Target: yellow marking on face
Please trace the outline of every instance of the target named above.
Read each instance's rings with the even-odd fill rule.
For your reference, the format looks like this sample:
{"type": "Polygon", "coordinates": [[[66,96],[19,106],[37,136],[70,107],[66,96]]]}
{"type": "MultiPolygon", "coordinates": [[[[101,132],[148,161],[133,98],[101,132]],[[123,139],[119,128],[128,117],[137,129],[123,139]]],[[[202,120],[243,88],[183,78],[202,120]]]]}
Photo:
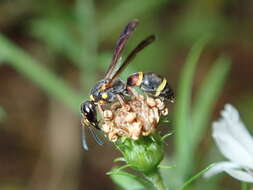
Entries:
{"type": "Polygon", "coordinates": [[[167,80],[164,78],[160,85],[158,87],[155,94],[156,97],[159,96],[162,91],[165,87],[167,83],[167,80]]]}
{"type": "Polygon", "coordinates": [[[90,98],[93,102],[95,100],[93,96],[94,95],[90,95],[90,98]]]}
{"type": "Polygon", "coordinates": [[[103,99],[107,99],[108,98],[108,94],[105,92],[106,93],[102,93],[102,97],[103,99]]]}
{"type": "Polygon", "coordinates": [[[136,86],[140,86],[143,79],[143,72],[138,72],[138,77],[139,77],[137,82],[136,85],[136,86]]]}

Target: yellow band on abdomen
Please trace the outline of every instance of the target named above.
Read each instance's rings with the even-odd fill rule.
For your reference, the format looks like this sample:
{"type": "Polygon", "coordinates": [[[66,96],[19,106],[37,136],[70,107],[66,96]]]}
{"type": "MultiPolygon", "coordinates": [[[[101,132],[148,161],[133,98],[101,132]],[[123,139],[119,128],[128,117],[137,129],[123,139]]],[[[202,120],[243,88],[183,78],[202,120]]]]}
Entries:
{"type": "Polygon", "coordinates": [[[140,86],[142,82],[143,78],[143,72],[138,72],[138,80],[136,84],[136,86],[140,86]]]}
{"type": "Polygon", "coordinates": [[[163,91],[167,83],[167,81],[164,77],[163,80],[159,86],[158,87],[155,94],[156,97],[159,96],[162,91],[162,89],[163,91]]]}
{"type": "Polygon", "coordinates": [[[95,100],[93,96],[94,95],[90,95],[90,100],[94,101],[95,100]]]}

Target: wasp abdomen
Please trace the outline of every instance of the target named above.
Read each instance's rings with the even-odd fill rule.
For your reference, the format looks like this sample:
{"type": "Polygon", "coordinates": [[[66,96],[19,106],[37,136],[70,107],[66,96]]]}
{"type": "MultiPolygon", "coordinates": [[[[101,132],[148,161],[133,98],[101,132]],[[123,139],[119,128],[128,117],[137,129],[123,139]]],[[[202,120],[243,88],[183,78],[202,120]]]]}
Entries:
{"type": "Polygon", "coordinates": [[[170,86],[168,84],[167,79],[156,74],[151,72],[149,73],[137,72],[139,73],[135,73],[129,76],[127,80],[127,85],[130,86],[136,86],[138,87],[146,93],[151,95],[155,97],[162,97],[170,101],[173,101],[174,99],[174,93],[170,86]]]}

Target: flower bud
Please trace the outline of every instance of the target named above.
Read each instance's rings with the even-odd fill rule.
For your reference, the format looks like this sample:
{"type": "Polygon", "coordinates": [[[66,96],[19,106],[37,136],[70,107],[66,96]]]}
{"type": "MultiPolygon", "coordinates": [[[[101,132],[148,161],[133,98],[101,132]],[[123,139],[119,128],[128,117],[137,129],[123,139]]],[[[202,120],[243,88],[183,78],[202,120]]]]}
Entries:
{"type": "Polygon", "coordinates": [[[148,136],[143,136],[137,140],[134,140],[130,138],[126,138],[122,137],[115,143],[116,147],[121,151],[124,157],[126,162],[134,169],[141,172],[146,173],[152,172],[153,170],[157,169],[157,167],[160,163],[163,158],[164,154],[163,147],[163,143],[160,136],[153,134],[148,136]]]}

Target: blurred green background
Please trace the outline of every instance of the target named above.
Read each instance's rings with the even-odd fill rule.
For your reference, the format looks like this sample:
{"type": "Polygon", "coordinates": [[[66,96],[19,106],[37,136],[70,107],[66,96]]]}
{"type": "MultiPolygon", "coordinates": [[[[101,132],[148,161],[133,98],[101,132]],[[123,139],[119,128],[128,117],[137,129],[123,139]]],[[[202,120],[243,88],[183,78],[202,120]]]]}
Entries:
{"type": "MultiPolygon", "coordinates": [[[[217,119],[224,103],[232,103],[240,110],[243,120],[252,132],[253,90],[252,86],[253,58],[253,1],[249,0],[238,1],[234,0],[134,0],[95,0],[0,0],[0,7],[0,190],[45,189],[49,190],[102,189],[117,189],[106,172],[114,165],[113,159],[120,155],[109,143],[102,147],[98,146],[91,137],[88,136],[89,152],[83,151],[80,142],[80,123],[79,104],[89,96],[89,90],[97,80],[102,78],[110,62],[115,44],[123,27],[131,20],[138,17],[140,24],[128,43],[122,58],[141,40],[150,34],[155,34],[157,38],[156,42],[142,52],[124,72],[122,78],[133,72],[142,71],[147,72],[151,71],[167,77],[179,100],[170,110],[171,119],[170,128],[176,130],[176,134],[168,139],[166,149],[167,155],[166,162],[178,165],[177,174],[172,173],[174,169],[164,170],[164,180],[176,189],[183,181],[211,163],[224,159],[218,151],[211,137],[211,121],[217,119]],[[199,130],[193,136],[194,141],[189,152],[184,152],[188,139],[184,126],[188,125],[187,121],[176,116],[187,114],[192,113],[193,123],[199,130]],[[200,47],[196,42],[208,36],[205,47],[200,47]],[[187,68],[186,61],[191,62],[199,58],[198,65],[190,64],[187,68]],[[174,118],[174,107],[178,107],[174,118]]],[[[224,174],[222,174],[209,180],[199,178],[189,189],[231,190],[240,188],[240,183],[224,174]]]]}

